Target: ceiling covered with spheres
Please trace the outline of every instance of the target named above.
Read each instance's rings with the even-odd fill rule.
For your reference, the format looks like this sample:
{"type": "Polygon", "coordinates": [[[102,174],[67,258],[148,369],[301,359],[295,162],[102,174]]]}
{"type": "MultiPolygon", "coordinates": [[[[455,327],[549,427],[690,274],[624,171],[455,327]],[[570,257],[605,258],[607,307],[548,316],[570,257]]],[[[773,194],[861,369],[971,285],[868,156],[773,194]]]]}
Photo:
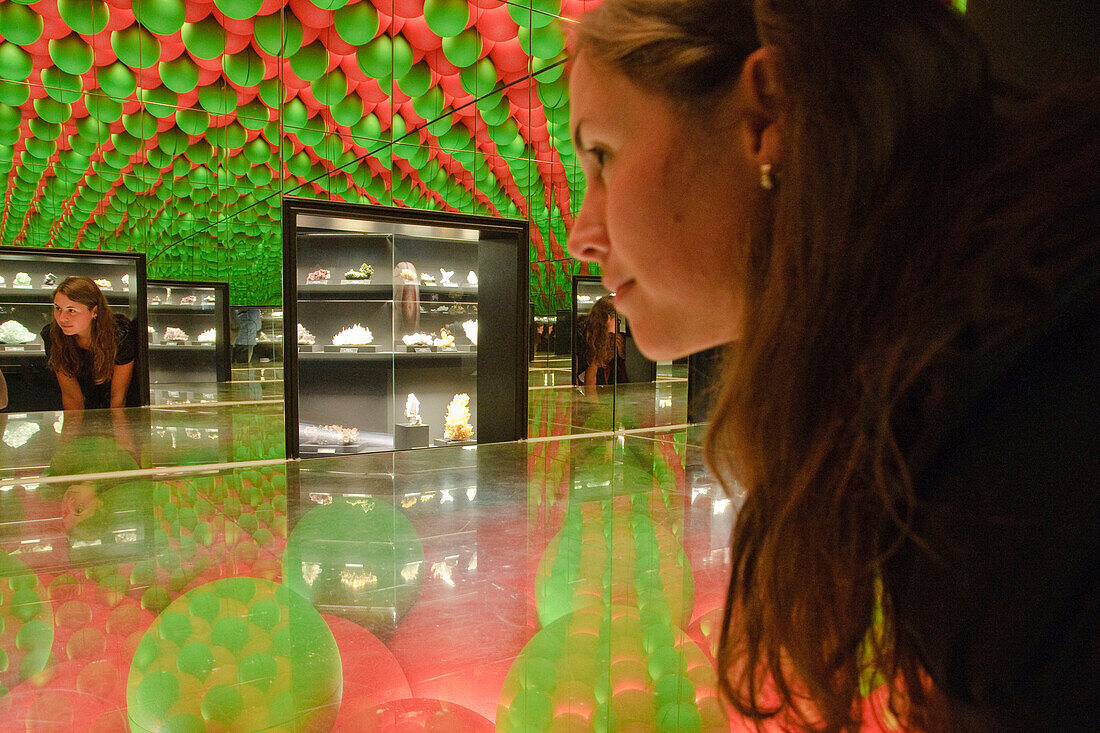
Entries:
{"type": "Polygon", "coordinates": [[[583,194],[583,180],[569,138],[565,46],[569,28],[594,0],[0,0],[0,245],[146,251],[151,277],[229,280],[237,303],[278,303],[281,278],[281,199],[285,195],[529,219],[531,226],[531,299],[539,313],[565,306],[571,275],[582,267],[564,253],[566,234],[583,194]]]}

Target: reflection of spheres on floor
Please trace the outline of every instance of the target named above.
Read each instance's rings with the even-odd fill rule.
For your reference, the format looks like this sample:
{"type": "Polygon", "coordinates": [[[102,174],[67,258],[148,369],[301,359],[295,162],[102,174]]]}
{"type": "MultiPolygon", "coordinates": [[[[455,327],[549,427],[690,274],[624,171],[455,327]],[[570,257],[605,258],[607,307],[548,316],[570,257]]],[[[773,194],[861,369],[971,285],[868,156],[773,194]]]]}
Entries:
{"type": "Polygon", "coordinates": [[[38,577],[19,559],[0,550],[0,694],[43,670],[48,660],[54,639],[54,615],[43,586],[38,577]]]}
{"type": "Polygon", "coordinates": [[[344,681],[341,706],[333,730],[340,730],[386,701],[411,697],[412,693],[409,683],[400,665],[385,644],[367,630],[352,621],[332,615],[323,615],[324,619],[332,632],[339,650],[344,681]]]}
{"type": "Polygon", "coordinates": [[[530,733],[584,729],[619,733],[623,731],[705,731],[728,730],[729,724],[724,705],[720,702],[715,670],[699,646],[680,630],[658,619],[644,619],[636,608],[616,605],[607,608],[585,607],[550,624],[535,635],[514,662],[503,687],[497,714],[497,730],[530,733]],[[642,641],[650,628],[662,623],[671,633],[649,651],[642,641]]]}
{"type": "Polygon", "coordinates": [[[473,711],[451,702],[419,698],[410,698],[391,701],[362,711],[359,715],[346,719],[342,724],[333,729],[334,733],[493,733],[495,727],[489,720],[473,711]]]}
{"type": "Polygon", "coordinates": [[[67,662],[47,668],[43,673],[21,684],[0,699],[0,731],[24,730],[33,733],[52,731],[85,731],[89,733],[126,732],[124,684],[117,669],[117,659],[101,659],[90,663],[84,660],[67,662]]]}
{"type": "Polygon", "coordinates": [[[642,609],[644,616],[659,616],[677,625],[686,624],[695,598],[691,572],[679,543],[664,522],[652,520],[649,495],[639,494],[601,502],[573,502],[567,511],[562,530],[551,540],[537,567],[535,593],[540,622],[544,627],[563,615],[587,606],[602,606],[607,603],[630,605],[642,609]]]}
{"type": "MultiPolygon", "coordinates": [[[[139,467],[133,457],[112,438],[107,437],[88,436],[77,438],[66,443],[51,456],[49,465],[43,473],[48,476],[67,476],[135,470],[139,467]]],[[[48,495],[61,492],[63,484],[44,484],[42,490],[48,495]]]]}
{"type": "Polygon", "coordinates": [[[417,598],[422,580],[424,555],[418,535],[405,515],[391,503],[371,496],[356,499],[334,500],[332,504],[312,508],[299,519],[291,531],[283,561],[283,582],[312,601],[320,611],[354,620],[382,638],[388,636],[417,598]]]}
{"type": "Polygon", "coordinates": [[[213,729],[237,731],[325,731],[331,727],[340,703],[342,676],[339,653],[331,631],[308,601],[284,586],[256,578],[234,577],[207,583],[174,600],[156,620],[135,650],[127,685],[127,702],[132,731],[213,729]]]}

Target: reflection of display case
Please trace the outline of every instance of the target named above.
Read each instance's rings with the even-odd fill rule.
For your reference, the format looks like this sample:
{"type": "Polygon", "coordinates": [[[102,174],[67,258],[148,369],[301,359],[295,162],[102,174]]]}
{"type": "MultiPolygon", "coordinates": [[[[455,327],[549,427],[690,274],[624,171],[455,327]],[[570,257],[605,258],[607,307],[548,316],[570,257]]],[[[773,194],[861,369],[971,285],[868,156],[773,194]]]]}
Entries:
{"type": "Polygon", "coordinates": [[[526,435],[526,222],[452,214],[288,199],[284,204],[284,342],[297,342],[297,348],[285,354],[288,455],[310,456],[446,444],[516,440],[526,435]],[[422,425],[409,425],[404,413],[410,392],[419,400],[422,425]],[[444,419],[457,395],[468,395],[468,427],[461,404],[451,408],[451,420],[444,419]]]}
{"type": "Polygon", "coordinates": [[[268,358],[273,363],[281,364],[284,359],[284,329],[283,308],[261,307],[261,329],[255,355],[255,359],[261,362],[268,358]]]}
{"type": "MultiPolygon", "coordinates": [[[[1,247],[0,252],[0,347],[0,364],[8,384],[9,394],[9,413],[61,409],[61,396],[56,377],[48,370],[40,331],[52,318],[52,293],[58,285],[69,276],[85,276],[100,281],[101,289],[112,309],[129,317],[140,335],[146,331],[146,308],[145,254],[140,253],[1,247]]],[[[145,339],[138,337],[137,343],[138,354],[131,382],[128,403],[148,405],[148,353],[145,339]]]]}
{"type": "Polygon", "coordinates": [[[148,311],[149,370],[151,383],[223,382],[231,380],[230,369],[228,284],[212,282],[187,282],[150,279],[147,283],[148,311]]]}

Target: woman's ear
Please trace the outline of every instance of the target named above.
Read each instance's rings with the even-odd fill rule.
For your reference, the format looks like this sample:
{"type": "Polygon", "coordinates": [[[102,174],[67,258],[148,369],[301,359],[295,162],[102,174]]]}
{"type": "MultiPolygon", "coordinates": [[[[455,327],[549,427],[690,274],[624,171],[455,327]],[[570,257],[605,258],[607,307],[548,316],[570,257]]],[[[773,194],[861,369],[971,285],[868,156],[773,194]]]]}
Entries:
{"type": "Polygon", "coordinates": [[[758,166],[767,164],[777,169],[782,166],[784,147],[784,124],[785,120],[782,88],[779,83],[777,64],[777,51],[773,47],[763,46],[752,53],[744,60],[736,91],[736,103],[740,108],[746,122],[744,139],[745,153],[758,166]]]}

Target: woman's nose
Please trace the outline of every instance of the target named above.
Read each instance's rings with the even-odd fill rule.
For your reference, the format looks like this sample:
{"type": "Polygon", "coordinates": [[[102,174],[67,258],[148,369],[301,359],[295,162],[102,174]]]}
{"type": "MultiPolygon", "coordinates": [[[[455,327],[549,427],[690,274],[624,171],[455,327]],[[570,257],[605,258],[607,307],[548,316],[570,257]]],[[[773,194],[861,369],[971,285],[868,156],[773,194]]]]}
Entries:
{"type": "Polygon", "coordinates": [[[571,256],[579,260],[600,262],[606,255],[610,248],[610,243],[607,232],[602,203],[598,192],[590,188],[580,211],[574,221],[568,240],[567,247],[571,256]]]}

